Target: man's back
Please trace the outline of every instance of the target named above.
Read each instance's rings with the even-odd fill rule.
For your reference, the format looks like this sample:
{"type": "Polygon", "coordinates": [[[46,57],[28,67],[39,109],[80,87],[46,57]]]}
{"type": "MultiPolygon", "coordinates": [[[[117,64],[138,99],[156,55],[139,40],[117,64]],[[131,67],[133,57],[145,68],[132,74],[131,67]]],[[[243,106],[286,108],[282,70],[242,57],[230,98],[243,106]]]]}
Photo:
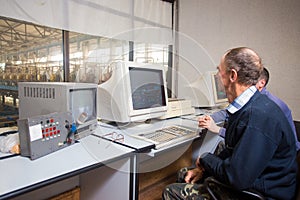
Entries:
{"type": "Polygon", "coordinates": [[[297,164],[295,160],[296,155],[295,144],[295,139],[290,126],[286,118],[283,113],[276,104],[264,95],[261,95],[257,92],[249,102],[239,111],[229,116],[228,126],[226,130],[226,134],[225,141],[227,148],[230,153],[229,159],[225,160],[226,170],[229,182],[235,186],[242,189],[250,187],[263,193],[268,197],[283,199],[292,199],[295,193],[297,164]],[[229,173],[234,170],[234,174],[229,173]]]}
{"type": "Polygon", "coordinates": [[[265,88],[263,88],[261,92],[261,93],[265,95],[279,106],[285,115],[288,120],[289,123],[292,129],[295,136],[296,142],[296,148],[298,152],[300,149],[300,142],[298,140],[296,131],[295,126],[293,120],[291,111],[285,102],[284,102],[279,98],[276,96],[272,94],[265,88]]]}
{"type": "MultiPolygon", "coordinates": [[[[296,146],[296,150],[299,151],[300,149],[300,143],[298,140],[296,131],[292,116],[291,110],[289,108],[282,100],[272,94],[264,88],[263,88],[261,92],[261,94],[263,94],[265,95],[280,107],[280,108],[285,115],[291,127],[295,137],[296,146]]],[[[211,116],[215,122],[217,122],[224,121],[226,117],[227,119],[227,114],[225,110],[221,110],[221,111],[214,113],[211,116]]],[[[225,137],[225,130],[223,129],[224,130],[220,130],[219,134],[223,137],[225,137]]]]}

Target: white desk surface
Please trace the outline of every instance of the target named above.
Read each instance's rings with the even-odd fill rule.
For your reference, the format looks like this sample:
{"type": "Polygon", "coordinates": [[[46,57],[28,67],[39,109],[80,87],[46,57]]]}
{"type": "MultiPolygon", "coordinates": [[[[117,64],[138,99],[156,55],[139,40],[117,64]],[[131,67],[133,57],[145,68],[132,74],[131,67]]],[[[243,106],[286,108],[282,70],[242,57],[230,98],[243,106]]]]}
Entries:
{"type": "MultiPolygon", "coordinates": [[[[152,149],[153,144],[130,136],[131,134],[135,134],[143,132],[148,132],[172,125],[181,125],[195,129],[199,129],[197,121],[195,121],[178,117],[165,120],[153,120],[148,124],[133,124],[128,126],[118,127],[100,123],[94,134],[81,139],[80,142],[45,156],[32,161],[29,158],[18,156],[0,160],[0,199],[4,198],[8,195],[17,192],[30,190],[34,189],[44,182],[62,177],[68,174],[94,165],[107,164],[130,155],[134,152],[139,152],[139,150],[148,150],[148,153],[151,157],[157,155],[164,151],[176,148],[180,143],[175,144],[158,150],[152,149]],[[124,135],[124,141],[123,145],[119,145],[113,142],[98,137],[113,131],[124,135]],[[132,147],[130,148],[126,147],[126,145],[132,147]]],[[[212,151],[215,147],[220,137],[211,133],[207,133],[199,152],[203,152],[212,151]]],[[[196,138],[192,138],[181,143],[191,142],[196,138]]]]}
{"type": "Polygon", "coordinates": [[[1,179],[0,186],[0,199],[6,195],[23,189],[27,187],[31,187],[40,183],[65,175],[92,165],[101,163],[104,164],[109,163],[122,157],[128,156],[133,150],[96,137],[91,135],[80,140],[80,142],[35,160],[30,160],[29,158],[18,156],[0,160],[0,175],[1,179]]]}
{"type": "MultiPolygon", "coordinates": [[[[158,150],[152,149],[148,147],[152,145],[152,143],[132,137],[130,136],[132,135],[144,132],[148,132],[163,128],[172,125],[181,125],[196,130],[201,131],[201,128],[198,127],[198,122],[193,120],[188,119],[179,117],[175,117],[177,118],[173,118],[165,120],[161,120],[153,119],[149,124],[137,123],[133,123],[129,125],[124,125],[114,126],[107,124],[103,123],[99,123],[97,128],[94,134],[98,136],[103,136],[114,131],[120,134],[124,135],[124,144],[133,148],[137,150],[142,149],[150,149],[149,155],[154,156],[165,150],[175,148],[181,143],[185,143],[192,142],[196,137],[162,148],[158,150]]],[[[203,151],[211,151],[210,149],[214,147],[216,142],[219,137],[217,135],[210,133],[207,138],[205,136],[205,143],[203,147],[203,151]]]]}

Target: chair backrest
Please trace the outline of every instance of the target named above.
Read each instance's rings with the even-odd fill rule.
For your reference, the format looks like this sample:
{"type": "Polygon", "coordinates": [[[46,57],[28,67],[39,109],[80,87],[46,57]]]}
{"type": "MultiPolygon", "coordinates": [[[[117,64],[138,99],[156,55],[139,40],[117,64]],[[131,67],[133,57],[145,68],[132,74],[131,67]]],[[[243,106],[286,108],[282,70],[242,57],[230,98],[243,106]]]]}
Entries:
{"type": "MultiPolygon", "coordinates": [[[[299,152],[298,150],[297,155],[298,170],[297,181],[298,184],[296,200],[300,200],[300,150],[299,152]]],[[[300,140],[300,121],[294,121],[295,126],[298,139],[299,142],[300,140]]]]}
{"type": "Polygon", "coordinates": [[[265,198],[259,192],[252,190],[248,190],[240,191],[228,185],[222,183],[217,180],[213,177],[209,177],[205,179],[204,184],[205,185],[213,200],[222,200],[233,199],[252,200],[265,200],[265,198]]]}
{"type": "Polygon", "coordinates": [[[300,121],[294,121],[295,126],[298,139],[299,142],[300,140],[300,121]]]}
{"type": "Polygon", "coordinates": [[[297,182],[297,191],[296,200],[300,200],[300,153],[298,150],[297,159],[298,167],[297,182]]]}

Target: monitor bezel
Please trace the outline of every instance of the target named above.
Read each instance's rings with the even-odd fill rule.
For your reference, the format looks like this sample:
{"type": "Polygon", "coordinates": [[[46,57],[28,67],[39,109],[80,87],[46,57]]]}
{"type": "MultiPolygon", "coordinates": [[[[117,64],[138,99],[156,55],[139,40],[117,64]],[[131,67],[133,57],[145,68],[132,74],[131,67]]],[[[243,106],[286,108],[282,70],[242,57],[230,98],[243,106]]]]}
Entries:
{"type": "Polygon", "coordinates": [[[129,116],[131,117],[145,115],[149,115],[157,113],[159,113],[167,111],[168,101],[167,90],[166,77],[165,70],[163,65],[161,65],[150,63],[144,63],[126,62],[125,65],[125,70],[126,77],[125,75],[124,80],[128,87],[126,87],[127,91],[126,92],[128,95],[128,100],[129,116]],[[147,108],[135,110],[133,107],[132,94],[132,89],[131,89],[129,69],[130,67],[137,68],[154,70],[158,70],[161,71],[163,84],[165,105],[163,106],[147,108]]]}

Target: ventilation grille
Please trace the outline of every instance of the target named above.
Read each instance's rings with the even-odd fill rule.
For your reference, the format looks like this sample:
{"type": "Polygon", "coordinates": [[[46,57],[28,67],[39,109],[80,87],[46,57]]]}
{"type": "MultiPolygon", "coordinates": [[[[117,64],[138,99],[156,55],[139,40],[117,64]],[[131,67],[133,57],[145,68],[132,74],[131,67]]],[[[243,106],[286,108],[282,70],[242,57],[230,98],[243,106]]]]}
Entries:
{"type": "Polygon", "coordinates": [[[25,97],[36,98],[51,99],[55,99],[55,88],[36,87],[24,87],[24,92],[23,90],[24,96],[25,97]]]}

